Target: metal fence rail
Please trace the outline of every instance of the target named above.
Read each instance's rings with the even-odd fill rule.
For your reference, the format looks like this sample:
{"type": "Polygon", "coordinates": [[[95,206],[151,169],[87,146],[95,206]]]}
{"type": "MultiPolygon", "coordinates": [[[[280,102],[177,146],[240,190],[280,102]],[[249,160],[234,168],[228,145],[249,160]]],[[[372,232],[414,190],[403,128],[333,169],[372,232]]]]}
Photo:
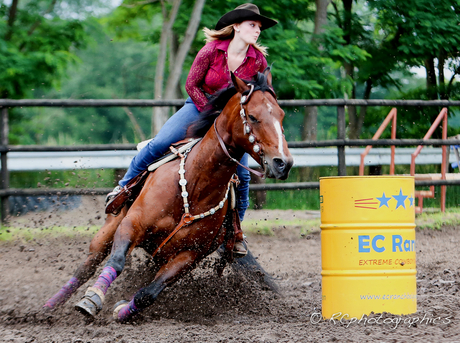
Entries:
{"type": "MultiPolygon", "coordinates": [[[[77,188],[48,188],[26,189],[16,189],[10,188],[6,190],[0,190],[0,197],[19,196],[38,196],[42,195],[47,196],[56,195],[60,196],[73,195],[105,195],[113,189],[111,188],[87,188],[83,189],[77,188]]],[[[315,189],[319,189],[319,182],[294,182],[292,183],[278,183],[256,184],[251,184],[249,189],[252,191],[279,191],[294,190],[315,189]]],[[[415,187],[436,186],[446,185],[450,186],[455,185],[460,185],[460,180],[429,180],[425,181],[415,181],[415,187]]]]}
{"type": "MultiPolygon", "coordinates": [[[[62,99],[0,99],[1,119],[0,143],[1,171],[0,198],[2,202],[1,215],[3,222],[8,212],[8,196],[14,195],[75,194],[103,194],[107,193],[109,189],[95,189],[91,190],[71,189],[13,189],[9,189],[9,176],[7,164],[7,153],[13,151],[96,151],[113,149],[114,150],[134,150],[136,145],[130,144],[88,145],[72,146],[13,146],[8,144],[8,108],[21,107],[120,107],[124,106],[133,107],[178,106],[184,105],[184,100],[112,99],[90,99],[84,100],[62,99]]],[[[297,148],[338,146],[338,176],[346,176],[345,146],[365,146],[369,145],[376,146],[406,146],[429,145],[435,146],[460,145],[460,140],[444,139],[436,139],[424,140],[414,139],[346,140],[345,106],[439,107],[460,107],[460,101],[434,100],[430,101],[416,100],[380,100],[340,99],[318,99],[314,100],[278,100],[281,107],[327,106],[337,107],[337,140],[317,141],[290,142],[288,147],[297,148]]],[[[289,184],[285,183],[251,185],[250,189],[257,190],[306,189],[312,189],[320,187],[318,182],[302,182],[289,184]]],[[[436,181],[417,181],[415,186],[438,185],[451,185],[460,184],[459,180],[440,180],[436,181]]]]}
{"type": "MultiPolygon", "coordinates": [[[[304,148],[327,147],[360,147],[369,145],[376,146],[389,146],[393,145],[401,147],[418,146],[418,145],[427,146],[460,145],[460,140],[456,139],[432,139],[428,140],[416,139],[381,139],[377,140],[367,139],[357,139],[355,140],[343,139],[341,140],[313,141],[304,141],[288,142],[289,148],[304,148]]],[[[9,152],[42,152],[65,151],[96,151],[119,150],[136,150],[136,144],[94,144],[92,145],[55,146],[33,145],[0,145],[0,152],[4,153],[9,152]]]]}
{"type": "MultiPolygon", "coordinates": [[[[9,171],[41,171],[87,169],[127,169],[133,158],[137,154],[137,150],[105,150],[103,151],[50,151],[9,151],[7,161],[9,171]]],[[[337,166],[337,147],[303,148],[291,148],[290,152],[294,159],[294,168],[328,166],[337,166]]],[[[345,147],[345,154],[347,167],[364,165],[368,166],[391,165],[392,155],[392,149],[378,147],[373,149],[366,157],[362,165],[362,155],[365,149],[360,147],[345,147]]],[[[442,163],[442,148],[436,147],[425,147],[417,158],[417,165],[436,165],[442,163]]],[[[399,147],[395,149],[394,160],[397,165],[410,165],[414,148],[399,147]]],[[[455,163],[459,161],[456,150],[450,149],[449,159],[455,163]]],[[[256,169],[260,165],[253,159],[249,157],[248,166],[256,169]]]]}
{"type": "MultiPolygon", "coordinates": [[[[175,106],[182,106],[185,101],[181,99],[163,100],[141,99],[69,99],[22,99],[18,100],[12,99],[0,99],[0,107],[120,107],[124,106],[135,107],[175,106]]],[[[284,107],[324,106],[334,107],[347,106],[368,106],[411,107],[419,107],[436,106],[443,107],[460,106],[460,101],[438,100],[394,100],[374,99],[370,100],[354,99],[322,99],[308,100],[300,99],[298,100],[278,100],[279,106],[284,107]]]]}

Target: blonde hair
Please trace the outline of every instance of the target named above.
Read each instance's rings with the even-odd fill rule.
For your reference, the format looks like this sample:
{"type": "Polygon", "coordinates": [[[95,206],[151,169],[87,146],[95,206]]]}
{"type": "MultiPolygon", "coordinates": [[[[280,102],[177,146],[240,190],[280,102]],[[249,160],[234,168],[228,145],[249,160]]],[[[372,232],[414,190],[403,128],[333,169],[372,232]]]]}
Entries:
{"type": "MultiPolygon", "coordinates": [[[[231,39],[234,37],[234,33],[233,24],[225,27],[220,30],[214,30],[206,28],[207,27],[203,28],[206,43],[209,43],[216,40],[220,40],[231,39]]],[[[263,46],[256,42],[256,43],[252,45],[254,48],[263,54],[263,56],[267,56],[268,55],[267,51],[267,47],[263,46]]]]}

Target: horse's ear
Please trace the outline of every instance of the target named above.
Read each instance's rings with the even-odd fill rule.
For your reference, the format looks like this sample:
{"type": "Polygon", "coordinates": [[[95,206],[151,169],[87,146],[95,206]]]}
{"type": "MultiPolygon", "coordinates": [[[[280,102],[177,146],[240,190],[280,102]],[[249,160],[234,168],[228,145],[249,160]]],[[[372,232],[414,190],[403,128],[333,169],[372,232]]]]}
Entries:
{"type": "Polygon", "coordinates": [[[264,70],[263,74],[266,76],[267,82],[267,83],[271,88],[272,86],[272,81],[271,66],[269,66],[264,70]]]}
{"type": "Polygon", "coordinates": [[[231,76],[233,84],[235,88],[239,93],[243,93],[244,91],[249,90],[249,88],[245,83],[245,82],[236,76],[235,76],[233,72],[231,72],[231,76]]]}

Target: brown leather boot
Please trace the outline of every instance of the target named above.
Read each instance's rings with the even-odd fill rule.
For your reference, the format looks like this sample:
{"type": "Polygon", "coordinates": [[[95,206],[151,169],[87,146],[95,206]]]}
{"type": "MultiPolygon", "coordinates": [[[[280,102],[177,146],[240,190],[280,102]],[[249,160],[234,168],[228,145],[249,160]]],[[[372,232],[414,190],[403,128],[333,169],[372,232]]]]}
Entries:
{"type": "Polygon", "coordinates": [[[235,242],[233,250],[233,254],[234,258],[241,258],[246,256],[248,252],[247,243],[248,242],[244,239],[245,237],[242,231],[239,232],[235,234],[235,242]]]}
{"type": "Polygon", "coordinates": [[[239,242],[235,242],[234,248],[233,250],[233,254],[235,258],[241,258],[246,256],[248,252],[245,246],[245,242],[243,241],[239,242]]]}
{"type": "Polygon", "coordinates": [[[245,238],[242,231],[239,217],[237,209],[233,209],[233,227],[235,238],[235,243],[233,249],[233,257],[236,258],[241,258],[247,255],[248,251],[247,246],[247,242],[243,239],[245,238]]]}

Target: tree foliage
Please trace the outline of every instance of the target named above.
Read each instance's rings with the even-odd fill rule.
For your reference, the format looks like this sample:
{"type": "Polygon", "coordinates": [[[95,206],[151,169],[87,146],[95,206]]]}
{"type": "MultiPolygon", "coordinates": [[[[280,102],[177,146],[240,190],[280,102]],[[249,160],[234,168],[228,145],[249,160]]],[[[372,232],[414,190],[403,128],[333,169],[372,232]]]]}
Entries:
{"type": "MultiPolygon", "coordinates": [[[[86,34],[90,37],[86,48],[77,52],[77,57],[82,63],[71,66],[67,69],[68,77],[62,79],[61,86],[55,90],[49,91],[40,89],[34,92],[35,97],[74,99],[150,99],[152,94],[152,85],[154,77],[154,68],[152,61],[158,53],[156,46],[147,43],[128,40],[120,42],[115,42],[103,25],[104,20],[88,19],[84,24],[86,34]]],[[[18,118],[12,122],[23,124],[12,127],[14,135],[9,137],[14,142],[23,142],[20,144],[46,144],[59,145],[76,143],[81,144],[91,143],[130,142],[140,141],[149,135],[151,109],[144,108],[25,108],[17,110],[18,118]],[[143,137],[135,130],[127,112],[131,112],[142,130],[143,137]]]]}
{"type": "MultiPolygon", "coordinates": [[[[402,2],[390,0],[386,1],[373,0],[368,3],[376,12],[377,23],[375,29],[383,39],[382,54],[370,52],[378,62],[366,69],[383,70],[387,69],[386,76],[380,86],[382,87],[397,86],[398,92],[392,92],[393,98],[430,100],[435,99],[458,99],[459,89],[457,85],[453,83],[453,78],[446,85],[444,73],[445,68],[454,75],[458,72],[459,60],[458,46],[460,45],[460,0],[449,0],[438,2],[423,0],[402,2]],[[401,81],[407,78],[407,72],[410,67],[426,67],[426,81],[425,86],[409,90],[405,88],[401,81]],[[437,74],[434,67],[437,62],[437,74]]],[[[399,124],[398,134],[406,138],[422,138],[440,111],[440,108],[407,108],[401,110],[401,114],[398,119],[399,124]]],[[[435,133],[435,137],[439,138],[441,134],[440,130],[435,133]]],[[[451,126],[449,135],[453,135],[455,130],[451,126]]],[[[448,113],[452,116],[456,113],[452,110],[448,113]]],[[[368,121],[368,125],[373,125],[372,121],[368,121]]]]}
{"type": "Polygon", "coordinates": [[[0,6],[0,97],[18,98],[30,95],[33,89],[41,87],[50,87],[64,75],[68,64],[76,61],[75,49],[83,49],[86,37],[80,19],[63,19],[55,11],[57,1],[25,1],[13,0],[11,6],[6,6],[3,2],[0,6]]]}
{"type": "MultiPolygon", "coordinates": [[[[460,91],[454,77],[460,73],[459,53],[460,39],[459,0],[447,0],[436,3],[425,0],[332,0],[328,8],[327,24],[321,32],[313,33],[317,0],[271,1],[253,0],[263,14],[278,20],[279,24],[261,34],[260,42],[269,48],[268,64],[273,64],[274,86],[281,99],[347,98],[458,99],[460,91]],[[427,69],[426,82],[414,87],[413,66],[427,69]],[[445,69],[451,72],[448,78],[443,75],[445,69]]],[[[177,64],[176,56],[179,46],[186,39],[185,35],[196,0],[165,0],[161,1],[125,0],[116,9],[110,9],[110,0],[91,1],[87,0],[12,0],[11,5],[0,5],[0,91],[3,97],[116,98],[153,98],[156,87],[166,88],[167,81],[177,64]],[[160,43],[166,20],[174,5],[181,3],[168,38],[166,52],[160,43]],[[158,68],[160,52],[166,54],[164,69],[158,68]],[[161,69],[164,77],[159,86],[154,83],[161,69]],[[10,13],[14,3],[18,4],[15,16],[10,13]]],[[[18,110],[13,118],[11,139],[15,142],[68,144],[89,142],[94,143],[136,141],[149,134],[151,121],[147,109],[48,109],[18,110]]],[[[183,64],[177,97],[185,97],[184,84],[193,59],[205,42],[201,27],[213,28],[221,15],[242,3],[236,0],[222,1],[209,0],[205,3],[198,30],[183,64]]],[[[347,112],[349,122],[348,135],[352,138],[371,135],[386,115],[387,109],[359,108],[348,107],[347,112]]],[[[401,137],[421,137],[438,111],[412,108],[399,117],[401,137]]],[[[318,118],[319,137],[330,138],[335,135],[334,110],[321,108],[318,118]]],[[[288,110],[286,125],[288,138],[299,139],[304,114],[301,109],[288,110]]]]}

